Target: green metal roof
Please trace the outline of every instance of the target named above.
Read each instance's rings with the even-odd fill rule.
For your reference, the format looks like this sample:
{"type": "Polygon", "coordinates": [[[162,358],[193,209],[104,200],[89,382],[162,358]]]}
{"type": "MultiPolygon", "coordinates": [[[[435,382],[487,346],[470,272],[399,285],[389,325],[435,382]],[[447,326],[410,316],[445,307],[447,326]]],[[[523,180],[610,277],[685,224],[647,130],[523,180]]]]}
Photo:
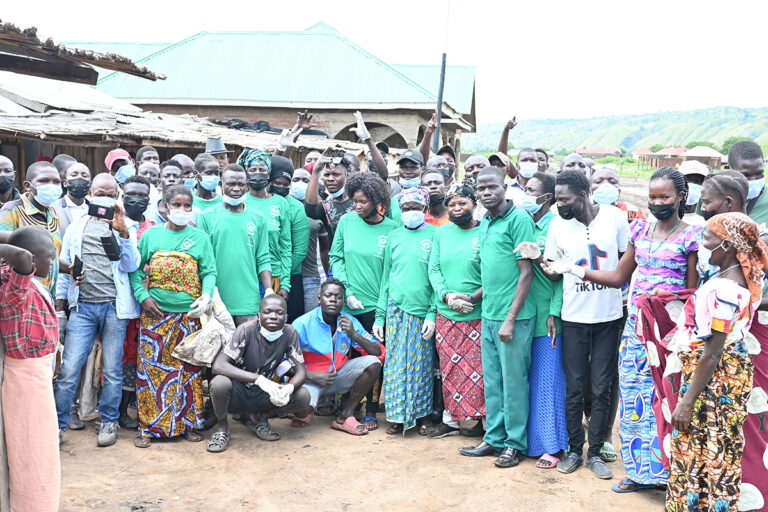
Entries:
{"type": "MultiPolygon", "coordinates": [[[[457,66],[447,65],[446,70],[445,86],[443,100],[463,114],[471,114],[474,93],[476,68],[472,66],[457,66]]],[[[394,64],[396,69],[431,91],[438,91],[441,67],[440,65],[406,65],[394,64]]]]}
{"type": "Polygon", "coordinates": [[[61,43],[67,46],[106,53],[114,53],[122,55],[135,61],[143,58],[168,46],[171,43],[149,42],[117,42],[95,41],[65,41],[61,43]]]}
{"type": "Polygon", "coordinates": [[[171,99],[175,104],[290,105],[358,105],[362,108],[391,108],[397,105],[427,108],[436,102],[436,95],[416,81],[366,51],[346,38],[326,23],[319,23],[301,32],[202,32],[139,59],[139,63],[168,76],[165,81],[151,82],[119,73],[108,74],[99,80],[97,89],[120,98],[128,98],[137,103],[166,102],[171,99]]]}

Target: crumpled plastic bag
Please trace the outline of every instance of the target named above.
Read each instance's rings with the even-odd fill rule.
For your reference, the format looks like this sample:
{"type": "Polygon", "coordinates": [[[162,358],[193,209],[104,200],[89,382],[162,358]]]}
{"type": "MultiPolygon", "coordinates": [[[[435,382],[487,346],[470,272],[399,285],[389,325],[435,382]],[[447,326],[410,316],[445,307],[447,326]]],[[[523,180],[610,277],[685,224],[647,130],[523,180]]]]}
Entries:
{"type": "Polygon", "coordinates": [[[172,355],[183,362],[197,366],[210,366],[224,344],[230,340],[235,330],[234,321],[221,299],[217,289],[215,289],[212,299],[201,320],[202,328],[186,337],[174,348],[172,355]]]}

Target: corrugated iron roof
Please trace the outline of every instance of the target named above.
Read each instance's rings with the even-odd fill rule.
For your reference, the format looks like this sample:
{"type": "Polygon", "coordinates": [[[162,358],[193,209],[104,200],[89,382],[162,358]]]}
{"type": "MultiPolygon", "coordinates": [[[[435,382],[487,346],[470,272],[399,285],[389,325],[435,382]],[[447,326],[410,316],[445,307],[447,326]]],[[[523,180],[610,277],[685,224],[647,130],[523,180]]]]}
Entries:
{"type": "Polygon", "coordinates": [[[128,42],[106,41],[81,41],[76,40],[72,41],[63,41],[62,44],[88,50],[104,53],[113,53],[123,55],[135,61],[141,59],[170,45],[170,42],[128,42]]]}
{"type": "MultiPolygon", "coordinates": [[[[474,94],[476,70],[476,66],[448,65],[446,71],[444,99],[462,114],[471,114],[474,94]]],[[[441,69],[441,65],[407,65],[395,64],[394,67],[398,70],[437,95],[441,69]]]]}

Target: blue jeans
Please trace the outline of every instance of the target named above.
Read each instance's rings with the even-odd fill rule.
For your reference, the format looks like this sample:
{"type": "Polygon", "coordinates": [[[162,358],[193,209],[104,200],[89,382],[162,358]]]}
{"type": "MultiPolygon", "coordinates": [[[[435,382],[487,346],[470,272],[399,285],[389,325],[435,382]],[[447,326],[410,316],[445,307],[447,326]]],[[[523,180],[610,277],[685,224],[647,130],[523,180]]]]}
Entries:
{"type": "Polygon", "coordinates": [[[321,277],[303,277],[304,303],[305,313],[314,310],[319,304],[319,298],[321,282],[321,277]]]}
{"type": "Polygon", "coordinates": [[[69,422],[70,408],[76,389],[80,373],[97,337],[102,341],[102,364],[103,384],[99,408],[102,422],[117,422],[119,417],[119,407],[122,391],[122,366],[123,342],[129,319],[117,319],[115,301],[103,303],[91,303],[81,302],[70,313],[61,365],[54,389],[59,428],[66,428],[69,422]]]}

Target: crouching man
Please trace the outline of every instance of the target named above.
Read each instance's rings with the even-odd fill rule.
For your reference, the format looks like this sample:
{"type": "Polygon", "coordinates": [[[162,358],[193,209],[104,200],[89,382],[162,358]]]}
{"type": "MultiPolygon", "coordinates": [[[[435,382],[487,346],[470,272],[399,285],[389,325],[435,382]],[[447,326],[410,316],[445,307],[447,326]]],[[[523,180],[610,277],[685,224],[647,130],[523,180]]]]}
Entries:
{"type": "Polygon", "coordinates": [[[213,362],[212,371],[215,376],[210,383],[210,396],[218,422],[217,429],[206,446],[209,452],[221,452],[227,449],[230,439],[228,423],[228,412],[251,416],[257,425],[254,430],[258,438],[267,441],[277,441],[281,436],[269,425],[268,418],[293,413],[297,416],[304,416],[310,413],[310,393],[303,386],[306,374],[298,336],[294,327],[285,324],[287,303],[280,295],[272,294],[261,300],[258,318],[240,325],[213,362]],[[280,385],[273,380],[277,372],[281,376],[289,371],[288,365],[294,372],[288,384],[280,385]]]}
{"type": "MultiPolygon", "coordinates": [[[[330,399],[339,394],[347,394],[336,419],[331,423],[331,427],[354,435],[363,435],[369,433],[365,426],[359,423],[353,415],[355,407],[370,390],[379,374],[384,356],[384,346],[375,341],[372,335],[366,331],[357,319],[340,311],[345,303],[346,291],[343,282],[333,278],[325,281],[320,288],[320,306],[295,320],[293,325],[298,333],[307,368],[307,382],[304,386],[311,396],[310,406],[312,414],[319,403],[324,406],[323,399],[330,399]],[[350,347],[362,355],[353,359],[349,359],[350,347]]],[[[308,426],[312,416],[302,418],[297,413],[292,425],[297,427],[308,426]]]]}

